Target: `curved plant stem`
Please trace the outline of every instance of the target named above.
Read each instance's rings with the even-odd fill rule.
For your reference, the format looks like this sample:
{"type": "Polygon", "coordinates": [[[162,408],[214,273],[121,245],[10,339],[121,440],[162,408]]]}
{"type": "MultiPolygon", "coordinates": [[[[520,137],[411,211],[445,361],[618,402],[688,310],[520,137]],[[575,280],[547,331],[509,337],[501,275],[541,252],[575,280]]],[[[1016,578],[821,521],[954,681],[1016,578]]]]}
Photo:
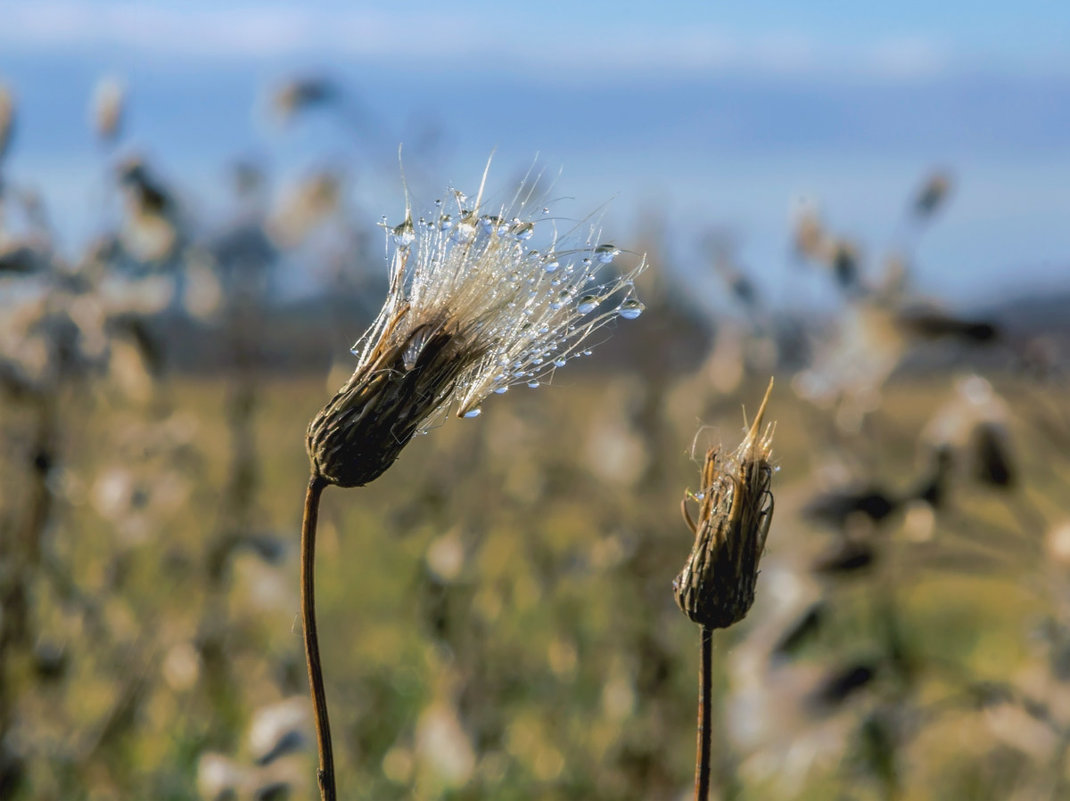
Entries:
{"type": "Polygon", "coordinates": [[[711,701],[712,673],[712,644],[713,630],[703,625],[701,631],[699,690],[697,721],[697,741],[695,791],[695,801],[706,801],[709,795],[711,772],[711,745],[712,723],[711,701]]]}
{"type": "Polygon", "coordinates": [[[301,601],[305,651],[310,689],[313,701],[319,758],[318,781],[322,801],[336,801],[336,794],[332,744],[325,691],[320,660],[315,612],[314,571],[315,541],[320,496],[327,483],[321,476],[314,474],[309,481],[305,502],[301,538],[301,601]]]}

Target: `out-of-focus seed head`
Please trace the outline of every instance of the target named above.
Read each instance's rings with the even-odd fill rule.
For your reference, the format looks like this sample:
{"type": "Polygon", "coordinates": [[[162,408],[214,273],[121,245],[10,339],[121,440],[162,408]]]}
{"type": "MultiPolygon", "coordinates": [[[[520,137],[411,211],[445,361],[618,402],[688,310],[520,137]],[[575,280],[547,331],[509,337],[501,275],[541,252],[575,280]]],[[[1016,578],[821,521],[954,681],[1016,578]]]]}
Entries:
{"type": "Polygon", "coordinates": [[[751,427],[740,446],[725,458],[717,448],[711,448],[705,456],[700,492],[692,497],[699,501],[698,520],[692,519],[685,497],[682,508],[686,522],[695,534],[695,541],[685,566],[673,583],[676,603],[691,620],[711,629],[726,628],[743,619],[753,604],[760,557],[763,552],[773,512],[773,497],[770,487],[773,469],[770,463],[773,424],[763,428],[763,418],[772,387],[771,383],[751,427]]]}
{"type": "Polygon", "coordinates": [[[326,78],[315,76],[306,76],[291,79],[278,86],[271,96],[271,105],[274,112],[282,122],[288,122],[300,113],[306,110],[327,105],[338,100],[341,96],[340,88],[326,78]]]}
{"type": "Polygon", "coordinates": [[[120,238],[124,249],[137,260],[145,263],[164,262],[176,253],[181,243],[182,231],[178,222],[178,205],[171,190],[141,157],[132,156],[117,164],[118,180],[124,199],[125,213],[120,238]]]}
{"type": "Polygon", "coordinates": [[[530,193],[487,213],[482,186],[473,203],[461,192],[451,193],[457,209],[446,211],[438,201],[435,214],[414,220],[408,207],[402,223],[386,227],[391,260],[389,294],[376,320],[353,349],[359,360],[353,376],[310,423],[306,445],[315,473],[338,486],[359,486],[375,479],[392,464],[409,440],[453,408],[459,417],[477,417],[483,400],[521,383],[536,388],[568,361],[590,354],[587,341],[596,330],[618,317],[629,320],[639,316],[644,306],[634,297],[633,279],[645,265],[641,262],[631,273],[601,280],[600,273],[619,251],[599,242],[595,229],[577,246],[566,247],[568,235],[560,237],[548,212],[532,215],[530,193]],[[539,228],[550,234],[542,246],[532,245],[539,228]]]}
{"type": "Polygon", "coordinates": [[[0,83],[0,160],[1,162],[11,142],[15,120],[15,107],[14,98],[10,90],[0,83]]]}
{"type": "Polygon", "coordinates": [[[125,87],[121,81],[114,77],[105,77],[98,82],[94,90],[91,108],[91,124],[95,133],[102,142],[106,143],[115,141],[120,136],[125,100],[125,87]]]}
{"type": "Polygon", "coordinates": [[[946,201],[952,187],[952,179],[949,173],[939,170],[932,173],[926,180],[913,201],[913,211],[916,217],[923,219],[933,216],[942,206],[946,201]]]}
{"type": "Polygon", "coordinates": [[[276,246],[286,248],[299,246],[322,224],[338,211],[344,188],[339,175],[326,171],[318,171],[300,180],[281,197],[277,207],[270,213],[267,228],[269,235],[276,246]]]}
{"type": "Polygon", "coordinates": [[[794,247],[796,255],[802,258],[812,260],[821,260],[827,248],[828,238],[816,207],[809,203],[802,203],[796,210],[794,214],[794,247]]]}

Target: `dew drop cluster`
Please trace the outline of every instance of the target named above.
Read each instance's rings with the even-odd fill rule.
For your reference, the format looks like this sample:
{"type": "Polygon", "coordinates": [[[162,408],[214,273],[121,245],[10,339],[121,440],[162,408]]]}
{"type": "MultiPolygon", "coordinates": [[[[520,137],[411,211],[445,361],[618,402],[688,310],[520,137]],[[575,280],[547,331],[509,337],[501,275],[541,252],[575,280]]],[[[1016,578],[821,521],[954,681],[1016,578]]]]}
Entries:
{"type": "MultiPolygon", "coordinates": [[[[590,355],[589,340],[594,332],[614,319],[635,320],[645,308],[634,294],[634,278],[646,265],[642,262],[628,274],[617,273],[613,264],[622,251],[613,244],[600,241],[595,227],[577,235],[574,229],[563,233],[547,207],[529,210],[523,201],[489,214],[463,192],[451,191],[451,200],[436,200],[433,212],[414,221],[410,215],[395,227],[382,223],[387,232],[391,262],[391,309],[409,309],[401,321],[409,331],[425,322],[449,320],[450,329],[484,356],[460,380],[453,401],[461,417],[474,418],[480,414],[479,404],[490,394],[503,394],[516,383],[535,389],[552,378],[553,372],[576,358],[590,355]]],[[[382,317],[353,349],[360,356],[385,324],[382,317]]]]}

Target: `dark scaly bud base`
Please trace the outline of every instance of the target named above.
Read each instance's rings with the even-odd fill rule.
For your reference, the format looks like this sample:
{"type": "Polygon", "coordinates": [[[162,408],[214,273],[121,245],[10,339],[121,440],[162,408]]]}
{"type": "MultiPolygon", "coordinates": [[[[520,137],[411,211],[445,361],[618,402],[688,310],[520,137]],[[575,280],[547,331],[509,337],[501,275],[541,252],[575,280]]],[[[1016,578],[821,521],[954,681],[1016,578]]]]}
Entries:
{"type": "Polygon", "coordinates": [[[433,328],[430,333],[422,326],[407,341],[397,344],[383,343],[377,356],[358,369],[346,384],[312,420],[307,430],[306,447],[315,473],[329,483],[341,487],[363,486],[378,477],[391,466],[431,413],[452,393],[458,378],[481,356],[441,327],[433,328]],[[410,342],[420,336],[418,358],[412,363],[410,342]]]}

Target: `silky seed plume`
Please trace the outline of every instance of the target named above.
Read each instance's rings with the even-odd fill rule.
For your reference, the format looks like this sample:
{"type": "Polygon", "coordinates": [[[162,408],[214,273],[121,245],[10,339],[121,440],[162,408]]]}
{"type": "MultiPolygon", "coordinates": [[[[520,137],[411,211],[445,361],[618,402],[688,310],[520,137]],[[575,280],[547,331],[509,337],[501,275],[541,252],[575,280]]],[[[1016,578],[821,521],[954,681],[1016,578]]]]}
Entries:
{"type": "Polygon", "coordinates": [[[487,176],[486,170],[473,203],[462,191],[449,192],[450,203],[437,202],[435,212],[414,220],[407,193],[404,219],[396,226],[385,225],[390,262],[389,291],[378,317],[353,348],[359,360],[354,374],[309,425],[306,446],[316,474],[339,486],[360,486],[376,478],[391,465],[411,438],[452,409],[461,417],[478,417],[483,400],[520,383],[537,388],[569,361],[589,354],[590,335],[616,318],[636,319],[644,307],[634,295],[634,280],[646,262],[626,274],[602,275],[621,252],[615,245],[601,243],[593,226],[580,242],[575,231],[560,236],[556,221],[542,209],[533,209],[531,189],[504,206],[488,209],[484,200],[487,176]]]}

